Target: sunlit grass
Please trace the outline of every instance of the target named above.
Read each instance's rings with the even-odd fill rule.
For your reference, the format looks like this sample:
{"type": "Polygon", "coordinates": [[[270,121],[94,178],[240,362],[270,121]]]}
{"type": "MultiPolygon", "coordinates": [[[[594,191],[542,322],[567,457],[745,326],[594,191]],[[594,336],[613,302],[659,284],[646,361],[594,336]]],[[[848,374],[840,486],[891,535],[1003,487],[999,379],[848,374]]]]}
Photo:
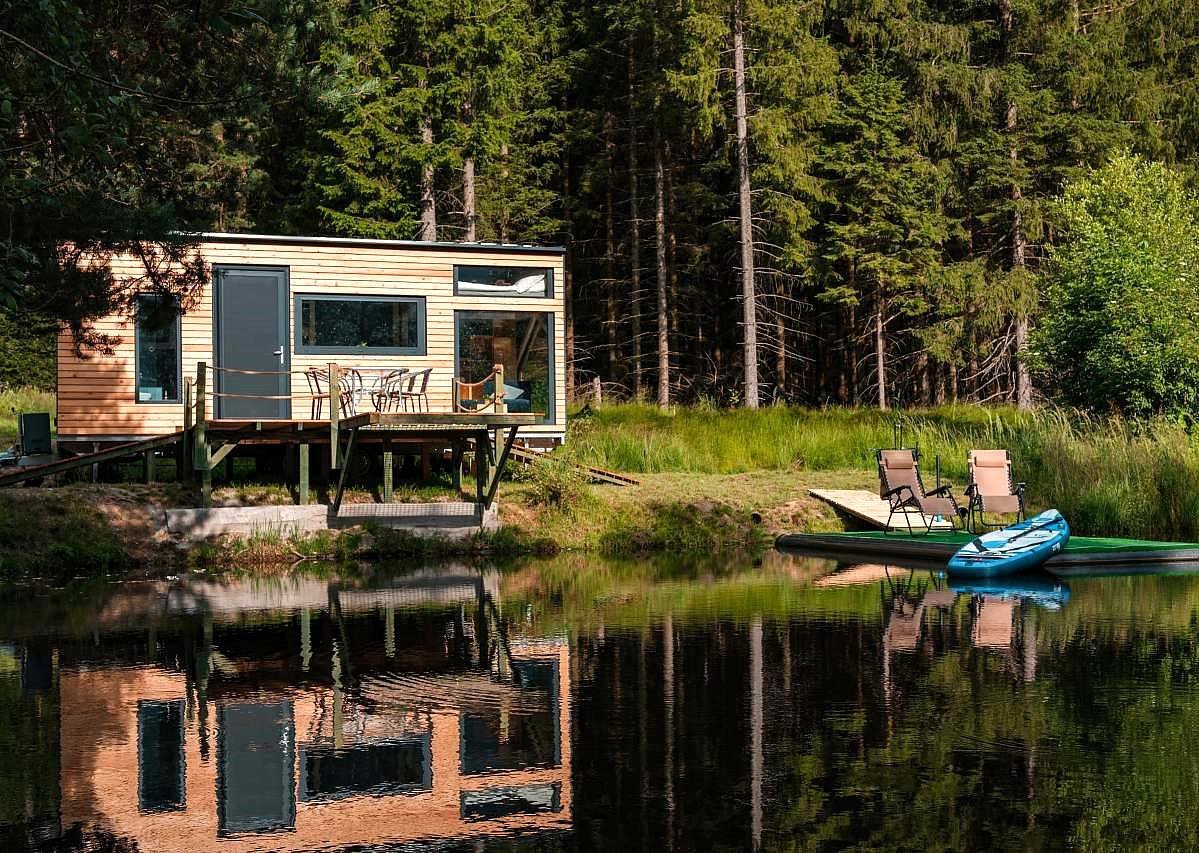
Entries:
{"type": "Polygon", "coordinates": [[[1128,422],[1118,419],[1099,419],[1047,408],[1030,414],[1012,409],[962,405],[901,412],[881,412],[870,409],[805,409],[776,406],[756,411],[689,408],[663,412],[649,405],[627,404],[599,407],[592,416],[574,419],[565,452],[574,458],[600,467],[633,473],[678,472],[725,474],[766,470],[822,471],[847,470],[873,471],[875,450],[893,445],[902,424],[904,446],[919,447],[929,481],[939,456],[944,477],[959,487],[965,486],[967,450],[974,448],[1007,448],[1013,455],[1017,480],[1027,481],[1030,503],[1035,507],[1057,506],[1080,534],[1199,540],[1199,443],[1182,427],[1170,421],[1128,422]]]}
{"type": "Polygon", "coordinates": [[[33,412],[48,412],[53,416],[55,409],[55,395],[51,392],[34,388],[23,387],[19,388],[0,388],[0,448],[6,448],[18,440],[17,414],[33,412]]]}

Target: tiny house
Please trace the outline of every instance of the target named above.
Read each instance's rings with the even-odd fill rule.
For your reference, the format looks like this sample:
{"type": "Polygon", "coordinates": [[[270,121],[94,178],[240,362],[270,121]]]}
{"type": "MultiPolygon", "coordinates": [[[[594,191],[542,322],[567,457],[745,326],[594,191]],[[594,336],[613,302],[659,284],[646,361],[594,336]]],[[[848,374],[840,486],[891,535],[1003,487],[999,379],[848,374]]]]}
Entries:
{"type": "MultiPolygon", "coordinates": [[[[98,321],[96,330],[119,340],[112,352],[78,356],[67,333],[59,340],[57,433],[60,446],[73,451],[171,433],[184,427],[185,377],[195,377],[200,362],[213,366],[213,418],[247,421],[308,421],[329,417],[312,382],[328,364],[370,377],[357,400],[364,407],[372,397],[370,382],[403,371],[414,408],[431,412],[455,411],[458,383],[480,383],[501,366],[506,411],[536,413],[536,424],[522,429],[523,440],[546,445],[563,441],[566,403],[563,333],[563,249],[558,247],[210,233],[202,235],[197,249],[211,270],[209,282],[183,312],[150,293],[140,296],[135,317],[111,316],[98,321]]],[[[132,257],[112,260],[115,276],[139,277],[142,265],[132,257]]]]}

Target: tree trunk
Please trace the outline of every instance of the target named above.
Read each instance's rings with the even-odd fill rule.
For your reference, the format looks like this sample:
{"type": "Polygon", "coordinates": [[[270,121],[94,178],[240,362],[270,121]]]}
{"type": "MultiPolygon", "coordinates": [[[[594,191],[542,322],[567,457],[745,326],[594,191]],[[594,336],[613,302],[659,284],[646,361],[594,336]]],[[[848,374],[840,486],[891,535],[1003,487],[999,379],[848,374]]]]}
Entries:
{"type": "Polygon", "coordinates": [[[732,27],[735,99],[735,143],[740,223],[740,248],[744,338],[743,349],[745,406],[755,410],[759,405],[756,298],[754,268],[754,245],[748,140],[745,53],[745,14],[743,0],[734,0],[732,27]]]}
{"type": "Polygon", "coordinates": [[[637,159],[636,67],[634,38],[630,37],[628,49],[628,98],[629,148],[628,167],[629,175],[630,247],[631,288],[634,388],[634,396],[640,399],[643,389],[641,322],[640,239],[640,232],[637,159]]]}
{"type": "MultiPolygon", "coordinates": [[[[437,241],[437,229],[436,210],[434,190],[434,169],[431,162],[422,162],[419,188],[420,194],[420,240],[425,241],[437,241]]],[[[433,132],[431,124],[424,122],[421,126],[420,131],[422,143],[427,152],[433,146],[433,132]]]]}
{"type": "Polygon", "coordinates": [[[613,138],[613,117],[610,113],[605,116],[604,126],[607,169],[605,212],[605,268],[607,280],[606,285],[606,327],[608,366],[608,380],[615,381],[617,377],[617,367],[619,360],[619,349],[617,341],[617,285],[615,261],[616,250],[615,245],[614,212],[613,194],[615,142],[613,138]]]}
{"type": "MultiPolygon", "coordinates": [[[[564,227],[566,238],[566,251],[563,268],[564,332],[564,356],[566,364],[566,391],[568,400],[573,397],[575,385],[575,315],[573,295],[573,224],[570,204],[565,204],[564,209],[564,227]]],[[[570,198],[571,188],[571,161],[567,157],[563,163],[563,180],[562,195],[564,199],[570,198]]]]}
{"type": "Polygon", "coordinates": [[[463,209],[465,225],[464,238],[465,242],[476,242],[475,170],[475,161],[473,156],[466,156],[463,163],[463,209]]]}
{"type": "Polygon", "coordinates": [[[875,316],[875,355],[877,375],[877,385],[878,405],[881,410],[886,410],[888,406],[886,374],[886,357],[885,324],[884,318],[885,304],[880,294],[877,302],[875,316]]]}
{"type": "MultiPolygon", "coordinates": [[[[653,142],[655,197],[655,220],[658,376],[657,389],[658,405],[664,409],[670,406],[670,366],[667,249],[665,210],[665,172],[659,115],[660,99],[655,93],[653,124],[653,142]]],[[[656,68],[658,52],[657,45],[658,40],[657,25],[655,20],[653,32],[653,60],[656,68]]]]}
{"type": "MultiPolygon", "coordinates": [[[[1032,402],[1031,378],[1025,361],[1028,343],[1028,316],[1022,315],[1015,319],[1014,394],[1017,407],[1025,410],[1031,408],[1032,402]]],[[[1018,183],[1013,182],[1010,195],[1013,206],[1011,239],[1011,269],[1015,272],[1022,272],[1026,265],[1026,236],[1023,230],[1022,211],[1022,192],[1018,183]]],[[[1016,133],[1018,126],[1018,109],[1015,100],[1008,96],[1005,127],[1009,137],[1009,156],[1014,171],[1018,161],[1018,149],[1016,141],[1016,133]]],[[[1011,55],[1011,37],[1014,24],[1012,0],[1001,0],[1000,9],[1001,26],[1003,31],[1005,57],[1011,55]]]]}

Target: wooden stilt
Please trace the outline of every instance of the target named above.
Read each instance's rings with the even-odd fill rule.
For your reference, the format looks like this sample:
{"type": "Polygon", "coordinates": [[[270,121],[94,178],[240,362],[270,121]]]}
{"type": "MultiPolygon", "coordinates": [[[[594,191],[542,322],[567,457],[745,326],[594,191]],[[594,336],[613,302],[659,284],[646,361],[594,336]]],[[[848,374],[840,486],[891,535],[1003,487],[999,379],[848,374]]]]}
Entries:
{"type": "Polygon", "coordinates": [[[146,484],[153,484],[155,481],[155,472],[156,458],[154,449],[148,449],[144,451],[144,479],[146,484]]]}
{"type": "Polygon", "coordinates": [[[392,501],[393,496],[394,458],[390,438],[385,437],[383,440],[383,446],[382,459],[383,469],[382,498],[383,502],[388,503],[392,501]]]}
{"type": "Polygon", "coordinates": [[[420,467],[422,480],[426,481],[431,478],[431,450],[428,444],[422,444],[420,447],[420,467]]]}
{"type": "Polygon", "coordinates": [[[348,441],[345,455],[338,479],[338,484],[333,509],[335,515],[339,511],[348,477],[348,473],[352,465],[353,457],[356,447],[357,429],[351,429],[348,441]]]}
{"type": "Polygon", "coordinates": [[[339,369],[337,363],[328,363],[328,395],[330,431],[330,466],[331,472],[339,469],[339,450],[340,384],[339,369]]]}
{"type": "Polygon", "coordinates": [[[482,514],[484,504],[487,469],[486,457],[490,443],[488,430],[479,430],[475,436],[475,463],[476,497],[477,511],[482,514]]]}
{"type": "Polygon", "coordinates": [[[462,488],[462,476],[463,448],[461,440],[455,440],[452,445],[451,450],[451,468],[452,486],[456,494],[461,494],[462,488]]]}
{"type": "Polygon", "coordinates": [[[299,505],[305,505],[309,504],[310,477],[309,444],[305,442],[300,444],[298,450],[298,475],[299,505]]]}

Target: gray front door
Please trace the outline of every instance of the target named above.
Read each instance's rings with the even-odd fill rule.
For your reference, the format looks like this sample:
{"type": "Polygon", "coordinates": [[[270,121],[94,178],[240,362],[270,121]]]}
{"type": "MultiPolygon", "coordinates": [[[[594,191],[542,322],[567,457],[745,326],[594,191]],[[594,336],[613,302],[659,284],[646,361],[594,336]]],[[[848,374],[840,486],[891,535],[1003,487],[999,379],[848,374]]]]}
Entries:
{"type": "Polygon", "coordinates": [[[290,394],[289,359],[287,340],[288,272],[286,268],[246,267],[216,267],[215,272],[215,336],[216,388],[223,396],[217,398],[216,413],[219,418],[258,420],[290,418],[290,399],[281,399],[290,394]]]}

